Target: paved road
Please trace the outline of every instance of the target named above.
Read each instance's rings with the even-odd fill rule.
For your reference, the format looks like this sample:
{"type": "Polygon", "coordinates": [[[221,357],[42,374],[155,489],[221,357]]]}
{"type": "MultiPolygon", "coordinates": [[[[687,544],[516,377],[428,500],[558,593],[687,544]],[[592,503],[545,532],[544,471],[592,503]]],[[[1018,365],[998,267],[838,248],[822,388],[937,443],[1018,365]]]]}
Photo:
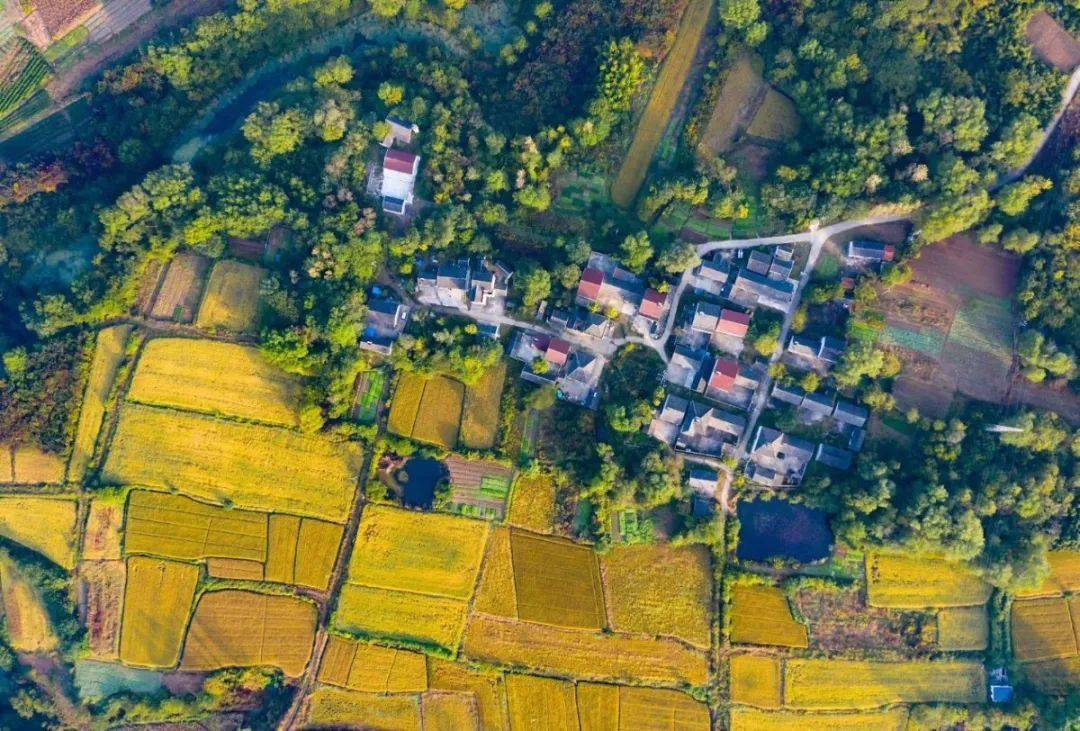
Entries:
{"type": "Polygon", "coordinates": [[[1080,65],[1078,65],[1069,77],[1069,81],[1063,91],[1061,103],[1056,114],[1043,131],[1041,140],[1035,151],[1023,165],[1003,177],[998,183],[996,188],[1014,182],[1024,175],[1048,143],[1061,120],[1080,88],[1080,65]]]}

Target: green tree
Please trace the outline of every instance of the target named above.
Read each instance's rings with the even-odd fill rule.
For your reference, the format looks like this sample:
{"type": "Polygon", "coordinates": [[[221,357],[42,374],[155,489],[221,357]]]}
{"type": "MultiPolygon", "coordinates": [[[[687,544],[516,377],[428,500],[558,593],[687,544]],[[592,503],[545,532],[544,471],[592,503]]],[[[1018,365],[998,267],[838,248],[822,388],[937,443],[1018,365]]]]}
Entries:
{"type": "Polygon", "coordinates": [[[958,199],[944,201],[929,213],[922,228],[922,236],[925,241],[932,243],[977,226],[986,219],[993,205],[987,191],[981,190],[958,199]]]}
{"type": "Polygon", "coordinates": [[[397,106],[403,102],[405,90],[403,85],[387,81],[380,84],[377,91],[377,96],[386,106],[391,107],[397,106]]]}
{"type": "Polygon", "coordinates": [[[658,269],[669,274],[680,274],[687,270],[698,266],[701,262],[696,247],[687,242],[675,242],[667,247],[656,260],[656,265],[658,269]]]}
{"type": "Polygon", "coordinates": [[[1018,168],[1027,163],[1034,154],[1042,138],[1042,128],[1037,118],[1027,113],[1018,116],[1005,131],[1000,140],[991,147],[991,157],[1002,168],[1008,170],[1018,168]]]}
{"type": "Polygon", "coordinates": [[[1004,214],[1014,217],[1019,216],[1027,211],[1032,200],[1045,191],[1053,187],[1052,183],[1049,179],[1039,176],[1028,176],[1017,182],[1006,186],[999,192],[996,200],[998,209],[1004,214]]]}
{"type": "Polygon", "coordinates": [[[635,234],[630,234],[625,238],[620,246],[621,255],[620,259],[623,265],[630,271],[636,274],[641,274],[653,256],[654,250],[647,232],[642,231],[635,234]]]}
{"type": "Polygon", "coordinates": [[[1071,352],[1059,349],[1055,343],[1047,339],[1045,335],[1037,330],[1026,330],[1021,334],[1018,344],[1018,354],[1023,368],[1022,372],[1028,380],[1037,383],[1042,382],[1048,376],[1071,378],[1076,372],[1076,362],[1071,352]]]}
{"type": "Polygon", "coordinates": [[[947,94],[940,89],[935,89],[930,95],[918,102],[916,106],[921,113],[926,131],[935,136],[940,144],[953,146],[957,150],[967,152],[976,152],[990,131],[985,118],[985,103],[980,98],[954,96],[947,94]]]}
{"type": "Polygon", "coordinates": [[[624,112],[629,110],[634,95],[643,82],[645,74],[645,61],[632,40],[628,38],[609,41],[605,49],[601,65],[600,80],[600,92],[613,111],[624,112]]]}
{"type": "Polygon", "coordinates": [[[282,111],[276,103],[261,102],[253,113],[246,118],[242,128],[244,136],[251,144],[251,155],[260,165],[266,165],[276,157],[294,152],[300,147],[311,126],[310,120],[298,108],[292,108],[282,111]]]}
{"type": "Polygon", "coordinates": [[[544,300],[550,296],[552,283],[550,272],[537,267],[518,273],[517,283],[521,293],[522,304],[527,308],[532,309],[536,307],[544,300]]]}
{"type": "Polygon", "coordinates": [[[761,14],[761,8],[758,0],[722,0],[720,10],[720,17],[724,26],[737,30],[745,30],[750,28],[759,18],[761,14]]]}
{"type": "Polygon", "coordinates": [[[1038,244],[1040,240],[1038,234],[1029,231],[1023,228],[1018,228],[1010,231],[1004,236],[1000,240],[1002,247],[1009,251],[1021,254],[1026,254],[1035,248],[1038,244]]]}
{"type": "Polygon", "coordinates": [[[342,55],[331,59],[317,68],[313,75],[315,86],[321,88],[327,88],[344,86],[350,82],[354,75],[354,69],[351,62],[347,56],[342,55]]]}

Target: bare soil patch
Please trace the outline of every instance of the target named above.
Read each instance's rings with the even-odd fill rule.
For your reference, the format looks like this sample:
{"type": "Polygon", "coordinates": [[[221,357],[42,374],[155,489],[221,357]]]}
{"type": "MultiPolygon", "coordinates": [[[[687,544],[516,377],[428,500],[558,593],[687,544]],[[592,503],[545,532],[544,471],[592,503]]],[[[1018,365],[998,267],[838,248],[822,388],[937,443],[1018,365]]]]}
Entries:
{"type": "Polygon", "coordinates": [[[87,629],[88,648],[91,654],[99,659],[116,659],[118,655],[118,646],[124,590],[126,579],[126,568],[123,561],[84,561],[79,566],[78,572],[81,585],[81,609],[87,629]]]}
{"type": "Polygon", "coordinates": [[[206,275],[210,265],[210,260],[203,256],[191,253],[178,254],[169,264],[157,292],[150,316],[156,319],[174,320],[178,322],[189,323],[193,321],[199,305],[206,275]]]}
{"type": "Polygon", "coordinates": [[[1043,9],[1033,15],[1026,28],[1025,35],[1035,55],[1043,61],[1063,72],[1071,72],[1080,62],[1080,42],[1075,38],[1048,13],[1043,9]]]}
{"type": "MultiPolygon", "coordinates": [[[[831,652],[892,650],[908,656],[928,652],[931,648],[927,640],[926,617],[920,613],[869,607],[859,590],[804,590],[797,591],[794,600],[794,608],[809,623],[810,649],[831,652]]],[[[935,629],[932,621],[929,629],[935,629]]]]}
{"type": "Polygon", "coordinates": [[[913,265],[913,280],[924,283],[932,288],[947,292],[965,288],[975,293],[991,297],[1012,297],[1015,291],[1021,262],[1019,258],[998,248],[978,244],[970,234],[960,234],[942,242],[924,248],[913,265]]]}

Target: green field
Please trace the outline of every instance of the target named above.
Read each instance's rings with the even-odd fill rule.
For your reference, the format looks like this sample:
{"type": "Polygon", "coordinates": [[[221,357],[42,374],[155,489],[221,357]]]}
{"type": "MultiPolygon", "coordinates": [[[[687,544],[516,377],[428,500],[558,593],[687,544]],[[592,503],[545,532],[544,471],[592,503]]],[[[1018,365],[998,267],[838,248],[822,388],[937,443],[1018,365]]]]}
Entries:
{"type": "Polygon", "coordinates": [[[882,333],[881,340],[885,344],[896,345],[911,350],[921,352],[934,357],[939,355],[946,339],[940,333],[930,332],[922,333],[888,324],[882,333]]]}
{"type": "Polygon", "coordinates": [[[361,375],[358,391],[354,408],[354,418],[362,423],[369,424],[374,422],[377,416],[380,402],[384,390],[386,375],[383,370],[374,370],[361,375]]]}
{"type": "Polygon", "coordinates": [[[948,341],[973,349],[1000,355],[1009,358],[1012,350],[1012,313],[1011,304],[1008,299],[977,296],[968,300],[957,312],[948,335],[948,341]]]}
{"type": "Polygon", "coordinates": [[[0,51],[0,62],[4,63],[0,71],[0,118],[15,110],[21,102],[29,97],[43,85],[51,71],[49,64],[46,60],[29,41],[20,38],[12,41],[14,47],[8,46],[0,51]]]}

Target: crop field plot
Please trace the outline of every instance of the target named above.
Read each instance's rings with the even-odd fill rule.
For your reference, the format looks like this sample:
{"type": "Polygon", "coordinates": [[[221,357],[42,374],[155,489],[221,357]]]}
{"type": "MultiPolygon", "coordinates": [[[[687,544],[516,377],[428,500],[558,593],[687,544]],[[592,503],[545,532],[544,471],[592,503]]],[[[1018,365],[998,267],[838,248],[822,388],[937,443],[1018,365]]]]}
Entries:
{"type": "Polygon", "coordinates": [[[97,335],[94,353],[82,403],[69,466],[71,482],[81,482],[92,458],[105,413],[107,402],[124,355],[125,346],[132,330],[131,325],[120,325],[102,329],[97,335]]]}
{"type": "Polygon", "coordinates": [[[214,557],[262,562],[266,560],[267,534],[267,516],[262,513],[209,505],[182,496],[135,489],[129,496],[125,537],[125,549],[128,554],[143,553],[181,560],[199,560],[214,557]]]}
{"type": "Polygon", "coordinates": [[[123,561],[81,561],[78,567],[78,577],[82,590],[88,650],[95,657],[105,659],[116,659],[118,655],[123,600],[126,575],[126,566],[123,561]]]}
{"type": "Polygon", "coordinates": [[[532,475],[519,475],[513,486],[507,518],[507,522],[523,529],[538,533],[550,533],[553,529],[556,512],[556,487],[553,477],[549,474],[543,472],[532,475]]]}
{"type": "Polygon", "coordinates": [[[421,731],[420,699],[418,695],[379,695],[326,686],[316,688],[311,697],[307,726],[316,727],[375,729],[394,731],[421,731]]]}
{"type": "Polygon", "coordinates": [[[423,654],[357,642],[333,635],[329,639],[318,674],[320,682],[360,691],[380,693],[424,692],[428,687],[426,659],[423,654]]]}
{"type": "Polygon", "coordinates": [[[987,648],[989,640],[989,621],[985,605],[975,607],[954,607],[941,610],[937,615],[938,645],[943,651],[981,651],[987,648]]]}
{"type": "Polygon", "coordinates": [[[784,685],[785,706],[810,710],[849,710],[869,709],[901,703],[981,703],[986,697],[986,672],[982,663],[946,662],[881,662],[811,659],[790,659],[785,662],[784,685]]]}
{"type": "Polygon", "coordinates": [[[930,651],[934,648],[926,631],[927,625],[932,619],[925,610],[900,610],[868,606],[861,587],[853,586],[848,588],[830,587],[800,588],[792,598],[792,606],[808,625],[810,648],[831,653],[854,652],[896,652],[906,654],[930,651]]]}
{"type": "Polygon", "coordinates": [[[424,729],[454,731],[461,729],[480,729],[476,699],[469,694],[441,692],[429,692],[421,695],[421,709],[424,729]]]}
{"type": "Polygon", "coordinates": [[[645,546],[616,547],[600,558],[603,586],[612,628],[617,631],[676,637],[698,647],[708,648],[710,644],[710,608],[713,593],[712,568],[708,551],[701,546],[678,548],[658,544],[645,546]]]}
{"type": "Polygon", "coordinates": [[[904,731],[908,725],[908,711],[904,707],[878,712],[821,714],[811,714],[776,711],[763,711],[735,706],[730,713],[730,723],[728,727],[730,731],[805,731],[816,728],[827,729],[831,731],[904,731]]]}
{"type": "Polygon", "coordinates": [[[658,75],[647,105],[641,116],[628,152],[611,190],[613,203],[625,208],[631,205],[646,177],[649,167],[668,126],[669,121],[690,71],[700,43],[706,31],[713,4],[711,0],[690,0],[684,12],[673,44],[658,75]]]}
{"type": "Polygon", "coordinates": [[[754,115],[747,130],[750,136],[771,141],[781,142],[793,138],[799,133],[800,121],[793,103],[789,98],[770,86],[766,91],[761,103],[754,115]]]}
{"type": "Polygon", "coordinates": [[[186,252],[177,255],[169,262],[150,309],[150,317],[155,319],[170,320],[182,323],[190,323],[194,321],[199,304],[206,275],[210,267],[210,260],[202,255],[186,252]]]}
{"type": "Polygon", "coordinates": [[[1017,592],[1018,597],[1028,597],[1053,596],[1080,590],[1080,551],[1051,551],[1048,555],[1048,561],[1050,565],[1050,574],[1040,586],[1017,592]]]}
{"type": "Polygon", "coordinates": [[[305,586],[324,591],[328,586],[343,535],[343,526],[315,519],[283,515],[272,515],[269,522],[268,549],[265,578],[269,581],[305,586]]]}
{"type": "Polygon", "coordinates": [[[1041,9],[1032,16],[1025,30],[1025,36],[1035,55],[1044,62],[1064,73],[1070,73],[1080,62],[1080,42],[1053,17],[1045,9],[1041,9]]]}
{"type": "Polygon", "coordinates": [[[51,70],[47,61],[32,43],[22,37],[15,37],[0,46],[0,118],[13,113],[23,101],[34,94],[51,76],[51,70]]]}
{"type": "Polygon", "coordinates": [[[1017,600],[1012,603],[1011,624],[1013,651],[1017,659],[1024,661],[1069,657],[1078,653],[1077,640],[1069,601],[1063,597],[1017,600]]]}
{"type": "Polygon", "coordinates": [[[698,146],[698,154],[706,160],[729,150],[740,131],[750,123],[765,94],[765,83],[759,70],[761,63],[760,59],[749,54],[742,54],[727,71],[720,94],[711,113],[698,146]]]}
{"type": "Polygon", "coordinates": [[[51,624],[46,607],[36,589],[22,574],[18,566],[6,552],[0,552],[0,596],[2,600],[5,628],[12,649],[18,652],[33,653],[45,653],[53,651],[58,647],[59,641],[51,624]]]}
{"type": "Polygon", "coordinates": [[[264,563],[243,559],[210,557],[206,560],[208,576],[215,578],[255,581],[264,581],[264,563]]]}
{"type": "Polygon", "coordinates": [[[991,587],[970,571],[959,565],[936,559],[914,558],[893,555],[871,554],[866,557],[866,568],[869,602],[871,606],[898,608],[921,608],[982,605],[989,599],[991,587]]]}
{"type": "Polygon", "coordinates": [[[145,347],[139,361],[128,396],[130,401],[293,427],[297,426],[301,387],[297,379],[267,362],[257,348],[229,343],[175,338],[152,339],[145,347]]]}
{"type": "Polygon", "coordinates": [[[61,567],[70,570],[74,565],[77,507],[74,497],[59,496],[45,497],[18,495],[0,496],[0,536],[26,547],[44,556],[61,567]]]}
{"type": "Polygon", "coordinates": [[[512,618],[517,616],[517,610],[510,542],[510,530],[502,526],[495,526],[492,531],[486,549],[479,580],[473,604],[473,611],[504,617],[512,618]]]}
{"type": "Polygon", "coordinates": [[[417,375],[409,373],[401,373],[398,380],[391,403],[387,427],[390,432],[402,436],[408,437],[412,435],[413,428],[421,403],[426,383],[424,379],[417,375]]]}
{"type": "Polygon", "coordinates": [[[464,384],[442,376],[426,380],[413,374],[402,374],[392,401],[388,424],[388,429],[393,433],[439,446],[445,449],[452,449],[457,443],[465,390],[464,384]]]}
{"type": "Polygon", "coordinates": [[[120,644],[120,658],[125,664],[155,668],[172,668],[178,662],[200,572],[196,565],[140,556],[128,558],[124,608],[120,644]]]}
{"type": "Polygon", "coordinates": [[[134,484],[178,490],[193,497],[221,503],[227,501],[241,507],[309,516],[343,522],[349,508],[362,462],[362,450],[355,444],[333,442],[319,435],[300,434],[292,431],[250,424],[228,422],[195,413],[170,411],[129,403],[124,405],[103,473],[103,479],[114,484],[134,484]]]}
{"type": "Polygon", "coordinates": [[[0,443],[0,484],[9,484],[14,482],[14,460],[13,462],[14,453],[13,448],[7,444],[0,443]]]}
{"type": "Polygon", "coordinates": [[[199,308],[197,322],[198,327],[215,330],[220,329],[243,333],[252,331],[257,328],[260,314],[260,302],[259,289],[266,272],[260,267],[231,260],[221,260],[214,265],[199,308]]]}
{"type": "Polygon", "coordinates": [[[468,460],[453,455],[444,461],[450,475],[451,489],[449,499],[451,509],[464,515],[492,519],[502,519],[505,513],[513,475],[513,470],[497,463],[478,460],[468,460]]]}
{"type": "Polygon", "coordinates": [[[430,657],[427,662],[428,666],[428,686],[433,691],[447,691],[468,696],[474,700],[480,729],[507,729],[505,684],[502,673],[475,670],[466,665],[430,657]]]}
{"type": "Polygon", "coordinates": [[[938,332],[912,329],[893,324],[885,326],[880,337],[880,342],[886,345],[893,345],[922,353],[935,358],[940,354],[945,342],[945,336],[938,332]]]}
{"type": "Polygon", "coordinates": [[[460,443],[462,447],[470,449],[491,449],[494,445],[499,424],[499,412],[506,373],[506,365],[505,360],[487,371],[474,386],[466,386],[461,420],[460,443]]]}
{"type": "Polygon", "coordinates": [[[0,444],[0,451],[7,451],[7,457],[3,461],[7,463],[0,466],[7,466],[8,470],[0,475],[0,483],[24,485],[57,484],[64,482],[65,470],[65,462],[61,456],[43,451],[33,446],[18,446],[11,448],[0,444]]]}
{"type": "Polygon", "coordinates": [[[730,696],[733,703],[748,705],[764,708],[779,708],[782,703],[782,670],[780,658],[752,655],[735,655],[730,658],[730,696]]]}
{"type": "Polygon", "coordinates": [[[794,619],[786,596],[782,590],[776,587],[737,585],[732,589],[732,603],[730,611],[730,640],[735,643],[805,648],[809,645],[807,627],[794,619]]]}
{"type": "Polygon", "coordinates": [[[195,610],[184,648],[182,666],[185,670],[206,671],[238,666],[278,666],[288,677],[297,677],[302,674],[311,655],[314,639],[317,610],[313,602],[299,597],[262,594],[246,591],[225,590],[203,593],[195,610]]]}
{"type": "Polygon", "coordinates": [[[702,685],[708,681],[708,660],[703,652],[692,650],[679,641],[585,631],[472,613],[467,624],[461,651],[468,657],[482,661],[518,666],[539,672],[565,675],[588,680],[607,681],[624,681],[629,678],[642,683],[663,686],[702,685]]]}
{"type": "Polygon", "coordinates": [[[1023,663],[1022,672],[1027,681],[1039,691],[1053,696],[1065,696],[1080,688],[1080,656],[1073,656],[1066,658],[1059,658],[1023,663]]]}
{"type": "Polygon", "coordinates": [[[602,584],[596,555],[592,549],[560,539],[538,536],[516,531],[511,533],[510,539],[518,619],[573,628],[598,629],[606,625],[602,584]]]}
{"type": "Polygon", "coordinates": [[[385,388],[386,374],[384,370],[372,370],[360,374],[357,378],[352,418],[364,424],[374,423],[377,418],[385,388]]]}
{"type": "Polygon", "coordinates": [[[578,711],[574,684],[566,681],[523,675],[508,675],[505,680],[511,730],[572,731],[578,729],[578,711]]]}
{"type": "Polygon", "coordinates": [[[709,708],[683,692],[638,687],[618,686],[618,710],[619,728],[624,729],[670,729],[682,731],[705,731],[711,728],[709,708]]]}
{"type": "Polygon", "coordinates": [[[152,9],[151,0],[110,0],[101,9],[86,21],[85,25],[89,33],[90,42],[97,43],[107,40],[123,32],[133,23],[152,9]]]}
{"type": "Polygon", "coordinates": [[[366,638],[397,640],[446,649],[456,648],[459,643],[467,605],[466,601],[420,594],[387,590],[346,583],[341,590],[332,626],[337,629],[366,638]]]}

